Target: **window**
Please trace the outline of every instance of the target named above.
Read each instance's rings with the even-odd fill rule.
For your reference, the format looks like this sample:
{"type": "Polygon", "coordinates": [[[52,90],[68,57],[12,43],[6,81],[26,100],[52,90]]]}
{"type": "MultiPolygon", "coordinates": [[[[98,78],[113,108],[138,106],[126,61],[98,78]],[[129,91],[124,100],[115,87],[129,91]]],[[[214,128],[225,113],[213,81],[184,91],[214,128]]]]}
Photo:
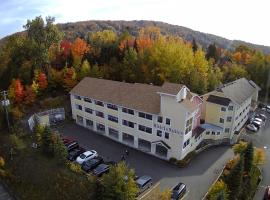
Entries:
{"type": "Polygon", "coordinates": [[[227,117],[227,122],[231,122],[232,121],[232,117],[227,117]]]}
{"type": "Polygon", "coordinates": [[[108,120],[118,123],[118,118],[114,116],[110,115],[108,115],[108,120]]]}
{"type": "Polygon", "coordinates": [[[92,100],[88,98],[84,98],[84,101],[90,103],[92,103],[92,100]]]}
{"type": "Polygon", "coordinates": [[[96,116],[103,118],[104,118],[104,113],[99,111],[96,111],[96,116]]]}
{"type": "Polygon", "coordinates": [[[86,119],[86,126],[91,127],[93,127],[93,121],[88,119],[86,119]]]}
{"type": "Polygon", "coordinates": [[[215,135],[215,133],[216,132],[212,131],[212,135],[215,135]]]}
{"type": "Polygon", "coordinates": [[[220,131],[219,133],[218,131],[216,135],[220,135],[220,131]]]}
{"type": "Polygon", "coordinates": [[[100,101],[95,101],[95,104],[103,107],[104,105],[104,103],[100,101]]]}
{"type": "Polygon", "coordinates": [[[111,104],[107,104],[107,108],[114,110],[118,110],[118,107],[115,105],[111,104]]]}
{"type": "Polygon", "coordinates": [[[169,139],[169,133],[167,132],[165,132],[165,138],[168,139],[169,139]]]}
{"type": "Polygon", "coordinates": [[[224,123],[224,119],[222,118],[220,118],[220,123],[224,123]]]}
{"type": "Polygon", "coordinates": [[[93,110],[89,108],[85,107],[85,112],[92,114],[93,112],[93,110]]]}
{"type": "Polygon", "coordinates": [[[83,117],[79,115],[77,115],[77,122],[81,124],[83,124],[83,117]]]}
{"type": "Polygon", "coordinates": [[[190,141],[190,139],[189,139],[185,141],[184,144],[183,148],[184,148],[189,145],[190,141]]]}
{"type": "Polygon", "coordinates": [[[225,133],[229,133],[230,132],[230,128],[225,128],[225,133]]]}
{"type": "Polygon", "coordinates": [[[186,125],[185,134],[189,133],[192,129],[192,124],[193,118],[191,117],[190,119],[186,121],[186,125]]]}
{"type": "Polygon", "coordinates": [[[142,131],[152,134],[152,128],[147,127],[142,125],[139,125],[139,130],[142,131]]]}
{"type": "Polygon", "coordinates": [[[221,107],[221,111],[224,111],[222,112],[226,111],[226,108],[225,107],[221,107]]]}
{"type": "Polygon", "coordinates": [[[157,136],[162,137],[162,131],[161,130],[157,130],[157,136]]]}
{"type": "Polygon", "coordinates": [[[139,112],[139,117],[147,119],[152,120],[152,115],[141,112],[139,112]]]}
{"type": "Polygon", "coordinates": [[[105,132],[105,126],[102,124],[97,123],[97,125],[96,126],[98,131],[105,132]]]}
{"type": "Polygon", "coordinates": [[[206,135],[209,135],[210,133],[210,131],[208,131],[207,130],[206,135]]]}
{"type": "Polygon", "coordinates": [[[126,120],[122,120],[122,124],[129,127],[134,128],[134,123],[126,120]]]}
{"type": "Polygon", "coordinates": [[[168,118],[166,118],[166,124],[169,125],[171,124],[171,120],[168,118]]]}
{"type": "Polygon", "coordinates": [[[109,134],[116,134],[116,136],[119,132],[116,130],[112,128],[109,128],[108,130],[109,134]]]}
{"type": "Polygon", "coordinates": [[[76,109],[81,110],[82,110],[82,106],[77,104],[75,105],[76,109]]]}
{"type": "Polygon", "coordinates": [[[122,108],[122,112],[127,113],[133,115],[134,115],[134,110],[126,108],[122,108]]]}
{"type": "Polygon", "coordinates": [[[163,122],[163,118],[160,116],[158,116],[157,120],[160,124],[161,123],[163,122]]]}
{"type": "Polygon", "coordinates": [[[80,96],[74,95],[74,98],[78,100],[81,100],[81,97],[80,96]]]}

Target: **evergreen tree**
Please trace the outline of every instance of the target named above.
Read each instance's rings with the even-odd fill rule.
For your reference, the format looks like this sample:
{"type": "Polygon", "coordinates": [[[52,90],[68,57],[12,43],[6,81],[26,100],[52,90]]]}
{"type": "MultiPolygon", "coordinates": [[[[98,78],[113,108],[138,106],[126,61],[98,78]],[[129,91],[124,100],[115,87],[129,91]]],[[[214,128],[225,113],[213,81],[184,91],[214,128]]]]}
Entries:
{"type": "Polygon", "coordinates": [[[247,146],[247,147],[244,153],[244,171],[249,172],[251,171],[253,160],[253,144],[251,141],[247,146]]]}
{"type": "Polygon", "coordinates": [[[42,150],[45,155],[49,156],[53,156],[54,150],[52,137],[52,133],[49,127],[47,125],[44,130],[44,132],[42,136],[42,150]]]}
{"type": "Polygon", "coordinates": [[[196,52],[198,48],[198,46],[195,39],[193,37],[192,46],[193,52],[196,52]]]}
{"type": "Polygon", "coordinates": [[[230,200],[234,200],[238,198],[240,194],[242,185],[242,181],[244,165],[244,161],[242,156],[241,156],[239,161],[233,169],[232,169],[230,173],[226,178],[226,182],[228,186],[229,190],[229,198],[230,200]]]}
{"type": "Polygon", "coordinates": [[[60,137],[60,135],[56,135],[56,141],[54,145],[54,154],[57,160],[60,164],[64,164],[66,161],[67,153],[68,155],[67,149],[64,144],[60,137]]]}
{"type": "Polygon", "coordinates": [[[210,44],[207,49],[206,57],[208,61],[211,57],[212,58],[215,60],[216,63],[218,61],[219,57],[217,49],[215,44],[210,44]]]}

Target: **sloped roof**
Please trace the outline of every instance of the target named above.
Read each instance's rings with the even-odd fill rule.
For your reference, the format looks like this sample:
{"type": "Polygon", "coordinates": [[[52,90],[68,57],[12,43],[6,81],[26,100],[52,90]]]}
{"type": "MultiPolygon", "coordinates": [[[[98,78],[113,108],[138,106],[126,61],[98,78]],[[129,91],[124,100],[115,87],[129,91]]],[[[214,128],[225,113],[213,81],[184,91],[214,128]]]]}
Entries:
{"type": "Polygon", "coordinates": [[[225,96],[233,101],[239,105],[240,105],[246,100],[254,94],[254,92],[258,91],[257,87],[253,86],[247,79],[243,78],[234,81],[227,84],[222,85],[217,91],[219,91],[223,92],[225,96]]]}
{"type": "Polygon", "coordinates": [[[192,132],[192,137],[196,136],[195,137],[195,139],[201,135],[201,134],[206,130],[202,127],[199,126],[195,128],[192,132]]]}
{"type": "Polygon", "coordinates": [[[224,106],[228,106],[230,104],[231,100],[228,98],[217,96],[213,95],[209,95],[209,96],[206,101],[209,102],[216,104],[222,105],[224,106]]]}
{"type": "Polygon", "coordinates": [[[179,84],[169,83],[165,83],[161,86],[157,86],[145,84],[135,83],[128,83],[109,80],[101,79],[86,77],[71,90],[70,93],[73,94],[91,98],[114,104],[120,105],[126,107],[147,112],[149,113],[158,114],[160,113],[160,95],[157,93],[160,92],[175,95],[180,91],[183,85],[179,84]]]}

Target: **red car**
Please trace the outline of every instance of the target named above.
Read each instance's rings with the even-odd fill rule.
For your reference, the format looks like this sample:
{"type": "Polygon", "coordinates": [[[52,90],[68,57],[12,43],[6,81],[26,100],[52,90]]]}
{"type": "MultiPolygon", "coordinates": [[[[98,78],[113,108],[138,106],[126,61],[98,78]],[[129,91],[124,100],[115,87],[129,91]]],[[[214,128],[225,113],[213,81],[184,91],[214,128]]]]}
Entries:
{"type": "Polygon", "coordinates": [[[263,200],[270,200],[270,186],[267,186],[265,192],[263,200]]]}

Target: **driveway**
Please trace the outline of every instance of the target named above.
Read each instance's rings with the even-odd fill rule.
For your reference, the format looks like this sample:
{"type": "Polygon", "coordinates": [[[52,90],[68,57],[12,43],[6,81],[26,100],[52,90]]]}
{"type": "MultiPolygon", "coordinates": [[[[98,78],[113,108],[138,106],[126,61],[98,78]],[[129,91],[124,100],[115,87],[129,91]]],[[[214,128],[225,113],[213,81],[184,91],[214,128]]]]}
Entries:
{"type": "Polygon", "coordinates": [[[266,114],[268,118],[264,127],[260,128],[262,129],[256,133],[248,133],[244,135],[245,139],[246,139],[253,142],[254,146],[261,148],[264,148],[266,153],[266,162],[262,167],[262,171],[263,179],[254,198],[256,200],[262,200],[264,195],[265,187],[268,185],[270,185],[270,114],[266,113],[263,114],[266,114]]]}
{"type": "Polygon", "coordinates": [[[119,161],[126,148],[128,148],[130,153],[126,161],[129,167],[135,169],[137,175],[148,175],[152,176],[154,182],[160,181],[161,189],[170,188],[180,181],[185,183],[187,185],[189,192],[186,199],[195,200],[200,200],[208,190],[211,184],[216,180],[224,165],[233,155],[232,150],[227,146],[213,147],[200,153],[200,154],[196,156],[188,166],[184,168],[179,168],[165,161],[139,151],[134,149],[129,148],[124,145],[110,139],[92,131],[74,124],[67,124],[58,128],[58,131],[66,136],[72,137],[78,141],[80,145],[89,149],[94,149],[106,160],[110,160],[119,161]]]}

